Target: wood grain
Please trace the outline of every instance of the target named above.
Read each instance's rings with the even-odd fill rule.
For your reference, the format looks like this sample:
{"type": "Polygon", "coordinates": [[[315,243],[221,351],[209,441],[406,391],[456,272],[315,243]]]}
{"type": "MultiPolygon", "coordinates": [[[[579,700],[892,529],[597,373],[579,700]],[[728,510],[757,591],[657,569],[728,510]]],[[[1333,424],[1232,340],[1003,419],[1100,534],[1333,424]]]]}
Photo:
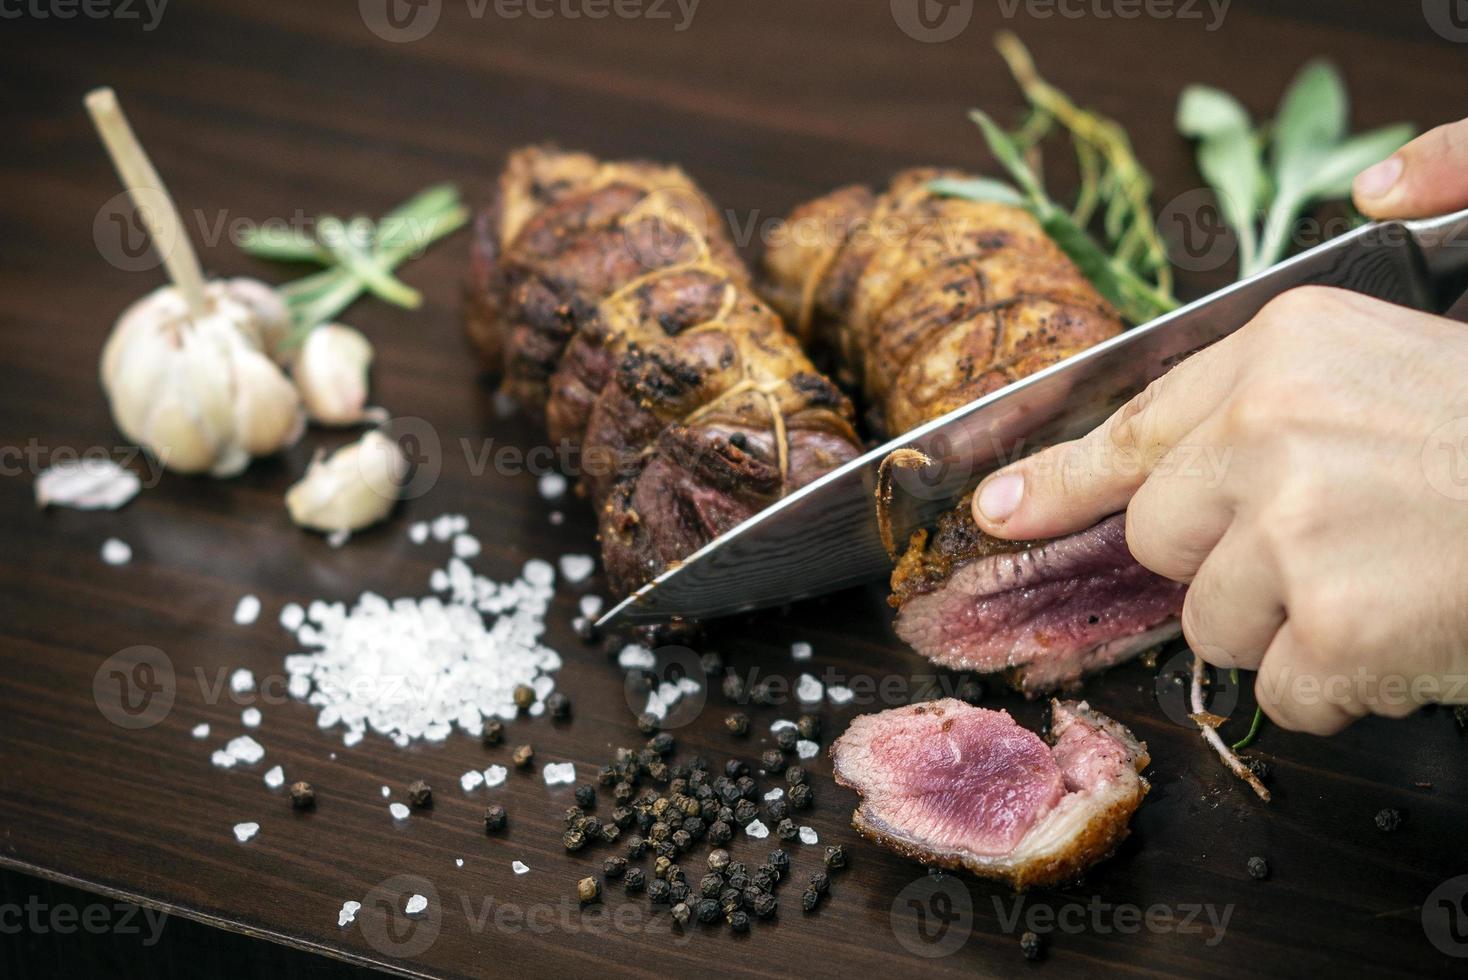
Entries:
{"type": "MultiPolygon", "coordinates": [[[[0,478],[0,864],[230,930],[346,960],[422,976],[664,974],[705,970],[822,976],[926,971],[954,977],[1022,969],[1012,905],[1063,912],[1080,926],[1051,935],[1046,969],[1067,974],[1430,974],[1455,964],[1425,939],[1418,909],[1438,883],[1468,871],[1468,783],[1461,739],[1446,712],[1361,724],[1329,742],[1267,729],[1258,749],[1275,764],[1275,803],[1265,807],[1224,773],[1196,736],[1161,711],[1152,670],[1135,663],[1088,685],[1084,694],[1150,743],[1153,788],[1122,851],[1073,887],[1022,896],[967,878],[949,879],[973,913],[955,953],[923,959],[900,942],[938,949],[944,906],[909,902],[905,887],[931,888],[922,869],[860,842],[846,826],[854,797],[833,785],[825,758],[814,761],[817,806],[808,823],[853,855],[818,915],[802,916],[789,886],[778,919],[741,938],[701,928],[686,936],[614,890],[598,914],[575,909],[573,883],[601,858],[563,852],[558,819],[571,794],[518,774],[494,794],[512,813],[509,833],[488,839],[477,825],[486,793],[462,794],[457,775],[508,755],[464,738],[401,750],[374,736],[348,751],[301,704],[277,697],[264,704],[264,763],[221,772],[208,752],[239,731],[241,704],[213,685],[239,665],[277,679],[292,645],[273,621],[287,600],[422,594],[443,550],[410,545],[406,524],[444,512],[465,512],[487,545],[478,568],[503,580],[530,558],[593,550],[591,514],[572,500],[555,528],[528,472],[477,471],[461,444],[532,447],[544,437],[522,421],[499,419],[458,331],[457,298],[466,249],[461,233],[403,273],[428,299],[414,316],[364,303],[347,317],[378,345],[375,398],[399,415],[423,419],[441,439],[441,476],[389,523],[336,550],[290,526],[280,500],[323,435],[226,483],[166,476],[118,515],[35,511],[28,460],[0,478]],[[110,724],[93,702],[93,678],[106,657],[140,643],[165,651],[175,669],[176,703],[159,725],[132,732],[110,724]],[[336,909],[398,874],[425,878],[437,892],[437,939],[411,958],[367,933],[386,913],[367,908],[354,928],[337,928],[336,909]],[[378,789],[426,777],[439,791],[432,811],[395,826],[378,789]],[[272,763],[319,786],[317,811],[299,815],[259,777],[272,763]],[[1167,926],[1136,931],[1100,906],[1161,907],[1167,926]],[[230,613],[245,592],[265,601],[260,625],[235,627],[230,613]],[[133,544],[133,564],[107,568],[97,554],[109,535],[133,544]],[[1183,918],[1203,904],[1230,915],[1222,938],[1183,918]],[[1381,835],[1372,817],[1384,805],[1407,814],[1400,832],[1381,835]],[[229,828],[247,818],[263,826],[255,841],[237,845],[229,828]],[[1269,858],[1271,880],[1251,881],[1244,864],[1255,853],[1269,858]],[[202,721],[214,728],[206,742],[188,735],[202,721]]],[[[1463,114],[1456,90],[1468,49],[1433,34],[1415,4],[1234,2],[1218,31],[1181,19],[1036,16],[981,2],[957,39],[925,45],[897,29],[888,3],[705,2],[682,32],[671,21],[473,16],[474,5],[444,1],[438,27],[422,41],[389,44],[369,31],[352,3],[170,4],[155,31],[133,21],[29,17],[5,23],[5,192],[0,198],[1,447],[14,451],[121,446],[96,384],[96,354],[117,312],[161,277],[114,267],[94,239],[94,220],[118,188],[79,104],[87,87],[114,84],[216,273],[281,276],[230,245],[228,222],[327,212],[377,214],[428,183],[451,179],[481,202],[506,151],[530,140],[682,162],[744,228],[835,185],[926,162],[989,166],[962,112],[973,102],[1011,119],[1021,103],[987,40],[1000,26],[1019,30],[1055,82],[1126,124],[1158,179],[1158,206],[1199,186],[1188,147],[1171,130],[1176,94],[1189,81],[1226,85],[1263,116],[1299,63],[1326,54],[1345,66],[1361,127],[1407,118],[1425,127],[1463,114]]],[[[722,624],[701,641],[742,671],[796,676],[788,644],[811,641],[818,674],[895,685],[903,698],[933,672],[894,640],[879,588],[722,624]]],[[[575,720],[517,722],[511,741],[532,741],[541,761],[574,760],[583,776],[636,736],[616,665],[572,635],[577,589],[560,589],[549,624],[575,720]]],[[[754,758],[768,737],[735,744],[720,725],[727,707],[716,692],[696,722],[676,733],[685,753],[754,758]]],[[[1043,708],[997,692],[991,702],[1038,726],[1043,708]]],[[[1222,268],[1183,276],[1190,295],[1226,281],[1222,268]]],[[[828,733],[871,704],[822,709],[828,733]]],[[[757,733],[795,710],[753,709],[757,733]]],[[[814,868],[817,848],[798,848],[796,873],[814,868]]]]}

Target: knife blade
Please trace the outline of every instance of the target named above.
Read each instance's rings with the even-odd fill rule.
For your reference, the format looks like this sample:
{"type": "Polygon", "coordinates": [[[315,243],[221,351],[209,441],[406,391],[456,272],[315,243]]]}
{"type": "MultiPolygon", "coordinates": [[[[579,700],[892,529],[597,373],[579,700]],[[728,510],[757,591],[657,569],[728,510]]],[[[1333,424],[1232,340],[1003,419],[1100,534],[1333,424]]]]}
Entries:
{"type": "Polygon", "coordinates": [[[1243,326],[1276,295],[1303,284],[1338,286],[1405,306],[1440,312],[1468,285],[1468,210],[1433,220],[1368,224],[1104,342],[904,434],[825,475],[727,531],[634,592],[602,616],[597,625],[713,618],[815,596],[889,576],[892,564],[879,535],[874,499],[880,463],[897,448],[916,448],[935,461],[920,469],[895,471],[891,524],[899,545],[913,530],[930,524],[988,471],[1047,445],[1079,437],[1102,422],[1123,403],[1184,358],[1243,326]]]}

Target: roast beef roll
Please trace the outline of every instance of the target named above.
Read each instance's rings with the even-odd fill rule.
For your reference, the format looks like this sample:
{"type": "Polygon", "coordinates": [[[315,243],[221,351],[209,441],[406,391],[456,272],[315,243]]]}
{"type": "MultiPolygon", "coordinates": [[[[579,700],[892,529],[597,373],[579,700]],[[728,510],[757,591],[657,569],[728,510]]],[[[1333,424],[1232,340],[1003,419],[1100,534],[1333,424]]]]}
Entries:
{"type": "MultiPolygon", "coordinates": [[[[768,296],[810,345],[835,360],[837,377],[862,397],[868,418],[888,435],[900,434],[1122,331],[1117,315],[1026,210],[1006,204],[940,197],[927,189],[935,177],[960,175],[927,169],[899,173],[885,192],[849,186],[797,208],[765,260],[768,296]]],[[[932,661],[958,668],[1006,672],[1029,695],[1075,684],[1081,676],[1176,634],[1183,589],[1138,566],[1126,549],[1122,524],[1094,528],[1074,538],[1034,545],[993,539],[976,527],[967,500],[942,520],[936,533],[915,533],[892,578],[899,636],[932,661]]]]}
{"type": "Polygon", "coordinates": [[[850,401],[816,369],[778,317],[750,288],[748,272],[730,243],[712,203],[681,170],[647,163],[605,163],[583,154],[533,146],[513,153],[500,178],[496,200],[477,218],[467,305],[469,335],[488,361],[502,371],[502,387],[531,411],[543,412],[552,438],[580,447],[582,486],[597,508],[604,564],[613,590],[626,593],[742,520],[860,453],[850,401]]]}

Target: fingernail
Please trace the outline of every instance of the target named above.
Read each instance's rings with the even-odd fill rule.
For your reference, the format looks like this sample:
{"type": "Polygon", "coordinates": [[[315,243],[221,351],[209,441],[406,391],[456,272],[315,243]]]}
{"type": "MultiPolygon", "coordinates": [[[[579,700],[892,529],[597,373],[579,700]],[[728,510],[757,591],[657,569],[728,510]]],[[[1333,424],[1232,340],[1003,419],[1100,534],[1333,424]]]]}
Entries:
{"type": "Polygon", "coordinates": [[[1017,510],[1022,498],[1024,486],[1023,476],[1017,474],[1005,474],[991,479],[982,486],[978,496],[978,507],[985,519],[996,523],[1005,521],[1017,510]]]}
{"type": "Polygon", "coordinates": [[[1354,190],[1361,197],[1370,199],[1379,198],[1387,194],[1400,178],[1404,168],[1403,161],[1400,156],[1394,155],[1360,172],[1354,180],[1354,190]]]}

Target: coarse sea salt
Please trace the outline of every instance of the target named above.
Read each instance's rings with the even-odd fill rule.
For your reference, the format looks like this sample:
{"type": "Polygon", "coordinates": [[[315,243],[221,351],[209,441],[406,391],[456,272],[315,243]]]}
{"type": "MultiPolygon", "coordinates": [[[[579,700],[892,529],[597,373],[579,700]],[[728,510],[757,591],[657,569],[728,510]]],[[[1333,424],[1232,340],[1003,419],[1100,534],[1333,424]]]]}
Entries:
{"type": "Polygon", "coordinates": [[[618,665],[623,669],[653,669],[656,665],[656,657],[652,651],[644,646],[636,644],[628,644],[622,648],[618,655],[618,665]]]}
{"type": "Polygon", "coordinates": [[[409,526],[408,535],[412,543],[420,545],[425,543],[428,539],[430,532],[430,526],[425,522],[419,521],[409,526]]]}
{"type": "Polygon", "coordinates": [[[560,557],[559,565],[562,576],[571,584],[577,584],[587,579],[593,573],[595,566],[594,560],[590,555],[582,554],[568,554],[560,557]]]}
{"type": "Polygon", "coordinates": [[[282,786],[284,782],[284,776],[283,769],[280,765],[276,765],[266,772],[263,778],[266,786],[273,789],[282,786]]]}
{"type": "Polygon", "coordinates": [[[565,494],[568,485],[565,477],[558,473],[546,473],[538,479],[538,492],[543,499],[550,500],[558,499],[565,494]]]}
{"type": "Polygon", "coordinates": [[[744,829],[747,835],[756,839],[763,839],[769,836],[769,830],[760,820],[756,819],[747,824],[744,829]]]}
{"type": "Polygon", "coordinates": [[[344,927],[353,922],[357,913],[362,906],[360,902],[354,901],[345,901],[338,913],[338,927],[344,927]]]}
{"type": "Polygon", "coordinates": [[[798,728],[796,722],[786,719],[777,719],[770,724],[770,731],[773,735],[786,728],[794,729],[798,728]]]}
{"type": "MultiPolygon", "coordinates": [[[[430,575],[431,596],[390,598],[364,591],[349,609],[343,602],[312,601],[307,621],[294,632],[302,650],[285,657],[291,693],[318,708],[318,728],[342,725],[350,731],[378,733],[402,748],[417,740],[442,741],[456,728],[477,737],[486,718],[513,719],[517,714],[513,691],[522,684],[535,687],[539,711],[554,688],[553,674],[562,666],[560,654],[541,643],[556,576],[554,566],[538,558],[526,562],[518,579],[498,583],[476,573],[464,559],[455,556],[430,575]]],[[[432,521],[432,536],[446,540],[464,532],[468,521],[460,515],[444,515],[432,521]]]]}
{"type": "Polygon", "coordinates": [[[113,566],[119,566],[129,563],[132,557],[132,548],[125,542],[116,538],[109,538],[103,542],[101,550],[101,558],[107,564],[113,566]]]}
{"type": "Polygon", "coordinates": [[[842,685],[830,685],[826,690],[827,699],[834,705],[844,705],[850,702],[854,699],[854,693],[849,687],[842,685]]]}
{"type": "Polygon", "coordinates": [[[467,534],[459,534],[454,537],[452,546],[454,555],[461,559],[468,560],[479,556],[482,550],[482,546],[478,538],[467,534]]]}
{"type": "Polygon", "coordinates": [[[497,764],[490,766],[483,771],[482,779],[486,788],[493,788],[502,785],[506,780],[508,771],[506,767],[497,764]]]}
{"type": "Polygon", "coordinates": [[[386,798],[390,798],[391,794],[391,790],[389,786],[383,784],[380,788],[381,797],[386,798]]]}
{"type": "Polygon", "coordinates": [[[261,610],[261,603],[258,597],[251,595],[244,595],[238,602],[234,614],[234,622],[239,625],[253,625],[257,620],[261,610]]]}
{"type": "Polygon", "coordinates": [[[53,505],[65,506],[82,510],[117,509],[131,500],[142,488],[141,480],[133,473],[112,460],[101,457],[61,461],[38,474],[34,488],[37,505],[42,508],[53,505]]]}
{"type": "Polygon", "coordinates": [[[258,708],[250,707],[242,710],[241,719],[242,723],[245,727],[252,728],[257,728],[261,723],[262,719],[262,715],[258,708]]]}
{"type": "Polygon", "coordinates": [[[542,773],[544,781],[547,786],[563,785],[575,782],[576,775],[574,763],[550,763],[544,767],[542,773]]]}
{"type": "Polygon", "coordinates": [[[456,867],[461,868],[464,866],[464,860],[461,858],[456,858],[455,863],[456,867]]]}
{"type": "Polygon", "coordinates": [[[394,820],[406,820],[410,815],[410,809],[405,804],[398,802],[390,803],[389,809],[390,813],[394,820]]]}
{"type": "Polygon", "coordinates": [[[191,730],[192,737],[196,739],[202,739],[208,737],[211,731],[209,723],[200,723],[191,730]]]}
{"type": "Polygon", "coordinates": [[[810,643],[802,641],[798,641],[791,644],[791,655],[793,660],[800,661],[805,661],[811,659],[813,655],[813,648],[810,643]]]}
{"type": "Polygon", "coordinates": [[[471,792],[483,784],[484,778],[481,772],[477,770],[471,770],[462,774],[460,778],[461,788],[466,792],[471,792]]]}
{"type": "Polygon", "coordinates": [[[223,749],[215,751],[211,758],[213,765],[223,768],[231,768],[239,763],[252,764],[259,761],[265,754],[263,747],[248,735],[241,735],[228,742],[223,749]]]}
{"type": "Polygon", "coordinates": [[[579,601],[579,609],[582,616],[588,619],[594,619],[599,615],[604,605],[603,600],[600,596],[593,594],[589,594],[581,597],[579,601]]]}
{"type": "Polygon", "coordinates": [[[809,759],[814,757],[818,754],[820,746],[817,742],[810,740],[802,739],[797,741],[796,748],[798,757],[803,760],[809,759]]]}
{"type": "Polygon", "coordinates": [[[522,875],[528,873],[531,869],[525,864],[518,860],[514,860],[511,865],[513,871],[518,875],[522,875]]]}
{"type": "Polygon", "coordinates": [[[404,909],[405,914],[410,915],[417,915],[423,912],[427,908],[428,902],[427,898],[420,894],[415,893],[407,899],[404,909]]]}
{"type": "Polygon", "coordinates": [[[255,837],[261,826],[256,822],[243,822],[234,825],[233,829],[234,835],[239,843],[244,843],[255,837]]]}
{"type": "Polygon", "coordinates": [[[283,607],[279,617],[279,622],[282,627],[293,633],[305,623],[305,611],[299,604],[292,602],[283,607]]]}
{"type": "Polygon", "coordinates": [[[777,787],[764,794],[764,800],[771,802],[776,801],[783,797],[785,791],[781,788],[777,787]]]}
{"type": "Polygon", "coordinates": [[[801,674],[796,684],[796,697],[802,704],[814,704],[821,702],[824,692],[824,688],[821,682],[810,674],[801,674]]]}
{"type": "Polygon", "coordinates": [[[803,844],[813,845],[818,843],[819,839],[817,832],[811,826],[800,826],[798,832],[799,838],[803,844]]]}
{"type": "Polygon", "coordinates": [[[256,685],[255,678],[252,672],[245,668],[239,668],[231,674],[229,682],[230,688],[233,693],[247,693],[253,691],[256,685]]]}

